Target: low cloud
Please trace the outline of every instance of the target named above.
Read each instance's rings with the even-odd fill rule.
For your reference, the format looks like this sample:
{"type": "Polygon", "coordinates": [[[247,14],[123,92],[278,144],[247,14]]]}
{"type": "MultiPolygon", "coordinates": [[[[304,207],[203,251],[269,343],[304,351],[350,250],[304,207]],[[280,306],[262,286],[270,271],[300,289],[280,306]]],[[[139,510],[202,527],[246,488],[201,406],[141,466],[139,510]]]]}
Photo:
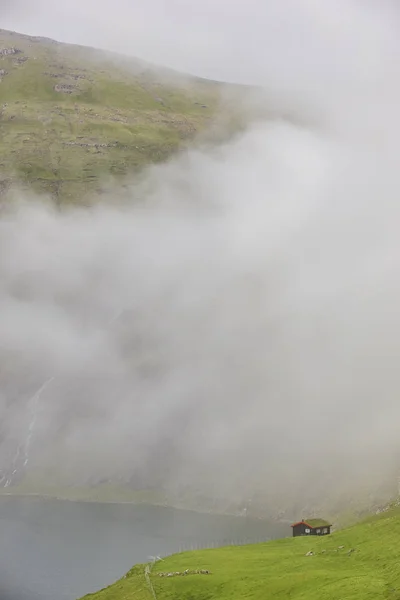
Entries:
{"type": "MultiPolygon", "coordinates": [[[[163,166],[148,169],[144,182],[132,185],[132,201],[113,207],[113,197],[95,209],[58,211],[27,197],[3,214],[0,223],[0,346],[3,423],[3,467],[15,461],[16,451],[9,438],[20,440],[15,466],[28,459],[29,469],[50,469],[80,483],[110,478],[128,480],[137,487],[157,486],[178,494],[189,488],[213,497],[243,501],[259,493],[293,513],[306,503],[337,501],[339,494],[396,484],[398,397],[399,284],[396,277],[400,260],[397,237],[399,183],[397,166],[399,79],[394,59],[399,49],[393,30],[399,16],[388,1],[378,16],[375,5],[346,4],[341,13],[332,3],[302,3],[286,15],[272,2],[279,33],[256,49],[245,49],[242,63],[247,75],[227,56],[236,33],[248,34],[250,17],[242,24],[243,8],[235,4],[218,58],[225,78],[268,84],[268,97],[278,111],[286,107],[314,121],[312,125],[293,124],[278,118],[252,124],[243,134],[215,148],[193,150],[163,166]]],[[[221,2],[214,7],[216,28],[228,15],[221,2]]],[[[248,45],[262,39],[260,26],[256,22],[248,45]]],[[[190,46],[202,69],[208,65],[190,46]]],[[[196,29],[203,15],[194,15],[196,29]]]]}

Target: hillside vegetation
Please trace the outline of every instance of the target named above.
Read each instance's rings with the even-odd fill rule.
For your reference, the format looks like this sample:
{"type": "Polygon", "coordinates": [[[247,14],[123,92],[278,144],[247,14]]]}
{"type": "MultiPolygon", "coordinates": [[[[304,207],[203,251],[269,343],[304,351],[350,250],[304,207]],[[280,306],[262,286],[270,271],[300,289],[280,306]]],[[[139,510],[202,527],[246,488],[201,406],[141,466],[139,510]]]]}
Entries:
{"type": "Polygon", "coordinates": [[[28,185],[38,192],[46,192],[59,202],[74,202],[91,192],[102,190],[108,178],[135,173],[146,164],[163,161],[181,146],[210,125],[219,105],[222,84],[183,76],[151,67],[145,63],[86,48],[57,43],[51,40],[26,36],[0,29],[0,194],[5,192],[15,180],[28,185]]]}
{"type": "Polygon", "coordinates": [[[147,581],[145,574],[146,565],[137,565],[124,577],[113,585],[97,593],[85,596],[85,600],[127,600],[133,598],[139,600],[178,600],[266,600],[270,599],[315,600],[361,600],[400,599],[400,510],[397,508],[366,520],[352,527],[335,532],[329,536],[288,538],[261,544],[182,553],[157,562],[153,567],[147,581]],[[190,570],[186,575],[175,574],[190,570]]]}

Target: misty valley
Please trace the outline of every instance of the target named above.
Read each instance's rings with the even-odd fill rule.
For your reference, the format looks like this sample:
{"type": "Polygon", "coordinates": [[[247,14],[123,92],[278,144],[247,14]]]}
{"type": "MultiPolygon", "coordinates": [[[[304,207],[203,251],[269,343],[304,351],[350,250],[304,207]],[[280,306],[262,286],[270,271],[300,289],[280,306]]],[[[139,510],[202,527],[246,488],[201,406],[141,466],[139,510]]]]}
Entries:
{"type": "Polygon", "coordinates": [[[400,13],[396,1],[320,0],[186,2],[153,0],[98,2],[37,0],[34,10],[25,0],[16,0],[3,7],[0,34],[0,600],[282,600],[384,600],[400,598],[400,461],[399,422],[400,291],[399,196],[400,13]]]}

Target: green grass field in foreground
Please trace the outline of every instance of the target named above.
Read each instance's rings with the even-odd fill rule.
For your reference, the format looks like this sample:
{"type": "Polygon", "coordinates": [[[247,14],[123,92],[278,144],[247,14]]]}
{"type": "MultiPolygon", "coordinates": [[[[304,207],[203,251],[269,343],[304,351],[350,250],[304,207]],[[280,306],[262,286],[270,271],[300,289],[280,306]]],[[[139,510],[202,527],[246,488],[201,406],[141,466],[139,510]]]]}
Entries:
{"type": "MultiPolygon", "coordinates": [[[[312,600],[361,600],[400,599],[400,510],[397,508],[325,537],[308,537],[288,538],[261,544],[182,553],[157,562],[151,571],[150,578],[157,600],[267,600],[271,599],[312,600]],[[160,576],[160,573],[181,572],[186,571],[208,570],[211,574],[199,574],[175,575],[171,577],[160,576]],[[313,555],[306,556],[311,551],[313,555]]],[[[85,596],[85,600],[155,600],[145,577],[145,565],[137,565],[123,578],[104,590],[85,596]]]]}

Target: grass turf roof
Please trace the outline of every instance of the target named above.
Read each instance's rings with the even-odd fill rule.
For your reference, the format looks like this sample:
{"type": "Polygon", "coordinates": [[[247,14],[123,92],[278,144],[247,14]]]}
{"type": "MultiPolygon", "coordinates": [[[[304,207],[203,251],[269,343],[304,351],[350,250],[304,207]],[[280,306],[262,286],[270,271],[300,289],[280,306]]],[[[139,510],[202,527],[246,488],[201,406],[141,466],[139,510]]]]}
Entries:
{"type": "Polygon", "coordinates": [[[308,524],[313,528],[320,527],[327,527],[331,526],[331,523],[323,519],[315,518],[311,519],[305,519],[304,522],[308,524]]]}

